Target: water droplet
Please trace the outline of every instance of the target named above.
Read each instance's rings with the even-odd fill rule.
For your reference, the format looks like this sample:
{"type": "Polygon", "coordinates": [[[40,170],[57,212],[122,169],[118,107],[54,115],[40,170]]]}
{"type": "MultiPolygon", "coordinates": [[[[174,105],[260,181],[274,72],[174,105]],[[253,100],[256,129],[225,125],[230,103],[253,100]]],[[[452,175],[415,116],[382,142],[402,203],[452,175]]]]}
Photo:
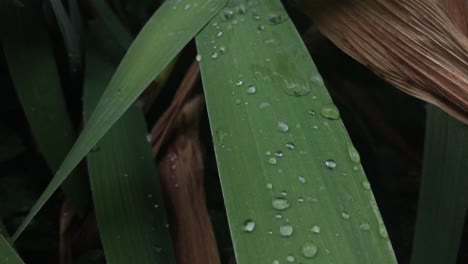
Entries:
{"type": "Polygon", "coordinates": [[[284,210],[290,207],[290,205],[289,201],[285,198],[281,198],[283,197],[279,198],[276,198],[272,200],[272,206],[277,210],[284,210]]]}
{"type": "Polygon", "coordinates": [[[359,171],[359,167],[357,166],[353,166],[353,170],[355,171],[359,171]]]}
{"type": "Polygon", "coordinates": [[[361,224],[359,228],[364,231],[370,231],[370,225],[368,223],[364,222],[362,223],[361,224]]]}
{"type": "Polygon", "coordinates": [[[91,152],[98,152],[100,150],[99,146],[96,145],[92,147],[90,151],[91,152]]]}
{"type": "Polygon", "coordinates": [[[249,219],[245,221],[243,225],[243,230],[246,232],[250,232],[254,231],[256,225],[254,221],[250,219],[249,219]]]}
{"type": "Polygon", "coordinates": [[[319,128],[317,125],[313,125],[313,129],[316,130],[320,129],[319,128]]]}
{"type": "Polygon", "coordinates": [[[302,246],[302,253],[305,258],[312,258],[317,254],[318,248],[315,243],[314,243],[310,241],[305,243],[302,246]]]}
{"type": "Polygon", "coordinates": [[[277,159],[275,157],[271,157],[268,159],[268,163],[271,165],[276,165],[277,163],[277,159]]]}
{"type": "Polygon", "coordinates": [[[350,158],[354,163],[359,164],[361,162],[359,153],[358,152],[354,146],[352,144],[348,143],[348,151],[350,158]]]}
{"type": "Polygon", "coordinates": [[[213,54],[212,52],[211,58],[213,59],[217,59],[219,56],[220,55],[216,52],[214,52],[213,54]]]}
{"type": "Polygon", "coordinates": [[[286,143],[286,148],[290,150],[293,150],[295,148],[295,144],[293,142],[290,142],[286,143]]]}
{"type": "Polygon", "coordinates": [[[270,151],[266,151],[265,154],[266,156],[270,156],[271,154],[271,152],[270,151]]]}
{"type": "Polygon", "coordinates": [[[235,102],[236,105],[238,105],[242,104],[242,100],[240,99],[236,99],[235,102]]]}
{"type": "Polygon", "coordinates": [[[315,75],[310,78],[310,79],[314,84],[319,86],[323,86],[324,82],[323,84],[323,79],[319,76],[321,75],[315,75]]]}
{"type": "Polygon", "coordinates": [[[247,92],[249,94],[255,94],[256,92],[256,87],[251,85],[249,87],[248,85],[247,92]]]}
{"type": "Polygon", "coordinates": [[[273,25],[277,25],[282,23],[287,20],[288,16],[287,17],[286,13],[280,12],[282,13],[276,13],[268,15],[267,20],[269,24],[273,25]]]}
{"type": "Polygon", "coordinates": [[[222,30],[221,32],[220,30],[216,35],[217,37],[221,37],[223,34],[222,30]]]}
{"type": "Polygon", "coordinates": [[[350,217],[349,213],[345,212],[342,212],[341,215],[343,219],[348,220],[350,217]]]}
{"type": "Polygon", "coordinates": [[[384,225],[382,224],[380,224],[379,227],[379,235],[384,239],[388,239],[388,234],[384,225]]]}
{"type": "Polygon", "coordinates": [[[262,25],[258,25],[257,28],[259,31],[262,31],[266,28],[262,25]]]}
{"type": "Polygon", "coordinates": [[[295,257],[293,255],[289,255],[286,257],[286,261],[292,263],[295,261],[295,257]]]}
{"type": "Polygon", "coordinates": [[[316,115],[316,112],[311,110],[307,113],[309,113],[309,115],[314,116],[316,115]]]}
{"type": "Polygon", "coordinates": [[[316,234],[319,234],[321,230],[319,226],[318,225],[314,225],[311,229],[312,232],[316,234]]]}
{"type": "Polygon", "coordinates": [[[272,264],[279,264],[281,263],[277,260],[273,260],[272,264]]]}
{"type": "Polygon", "coordinates": [[[284,189],[283,192],[282,190],[280,194],[283,196],[286,196],[287,194],[287,193],[284,189]]]}
{"type": "Polygon", "coordinates": [[[233,11],[229,9],[225,9],[223,15],[223,16],[226,20],[230,20],[233,19],[234,15],[234,12],[233,11]]]}
{"type": "Polygon", "coordinates": [[[294,83],[296,82],[291,82],[287,80],[283,80],[284,84],[282,87],[283,87],[284,92],[288,94],[288,95],[297,96],[301,96],[305,95],[310,92],[310,88],[307,86],[302,84],[294,83]]]}
{"type": "Polygon", "coordinates": [[[282,214],[281,213],[277,213],[276,215],[275,213],[275,218],[277,219],[281,219],[282,218],[282,214]]]}
{"type": "Polygon", "coordinates": [[[333,120],[336,120],[340,118],[340,114],[338,109],[337,108],[334,104],[330,104],[321,108],[321,115],[325,118],[333,120]]]}
{"type": "Polygon", "coordinates": [[[279,46],[281,42],[279,40],[275,39],[268,39],[264,41],[264,44],[268,46],[279,46]]]}
{"type": "Polygon", "coordinates": [[[266,185],[267,189],[272,189],[273,187],[272,183],[267,183],[266,185]]]}
{"type": "Polygon", "coordinates": [[[237,8],[236,8],[238,13],[241,15],[242,15],[246,13],[246,9],[244,5],[240,4],[242,5],[237,6],[237,8]]]}
{"type": "Polygon", "coordinates": [[[184,10],[187,10],[191,8],[191,5],[190,4],[186,4],[184,7],[184,10]]]}
{"type": "Polygon", "coordinates": [[[361,183],[362,187],[366,190],[370,190],[371,188],[371,186],[369,182],[367,181],[362,181],[361,183]]]}
{"type": "Polygon", "coordinates": [[[199,54],[196,55],[196,59],[199,63],[202,59],[202,56],[199,54]]]}
{"type": "Polygon", "coordinates": [[[152,143],[153,139],[153,138],[151,133],[147,133],[149,134],[146,134],[146,140],[148,143],[152,143]]]}
{"type": "Polygon", "coordinates": [[[267,102],[261,102],[259,106],[260,109],[265,109],[271,106],[271,104],[267,102]]]}
{"type": "Polygon", "coordinates": [[[226,50],[226,47],[224,46],[220,46],[219,50],[221,54],[225,54],[226,50]]]}
{"type": "Polygon", "coordinates": [[[158,208],[159,206],[160,205],[156,204],[155,203],[154,208],[158,208]]]}
{"type": "Polygon", "coordinates": [[[306,181],[306,179],[304,177],[300,176],[299,175],[298,179],[300,183],[304,184],[306,181]]]}
{"type": "Polygon", "coordinates": [[[325,164],[327,168],[332,169],[336,168],[337,165],[335,161],[331,159],[330,159],[326,161],[325,164]]]}
{"type": "Polygon", "coordinates": [[[235,84],[238,86],[240,86],[244,83],[243,82],[242,80],[238,80],[238,82],[237,80],[235,84]]]}
{"type": "Polygon", "coordinates": [[[304,198],[302,197],[298,197],[297,201],[301,203],[304,202],[304,198]]]}
{"type": "Polygon", "coordinates": [[[280,226],[280,235],[284,237],[288,237],[291,236],[294,230],[292,225],[288,224],[284,224],[280,226]]]}
{"type": "Polygon", "coordinates": [[[221,129],[216,129],[215,135],[217,135],[212,139],[214,139],[214,143],[219,146],[223,146],[224,144],[224,140],[228,135],[228,133],[221,129]]]}
{"type": "Polygon", "coordinates": [[[283,157],[284,154],[283,153],[281,150],[277,150],[275,153],[275,156],[279,158],[283,157]]]}
{"type": "Polygon", "coordinates": [[[278,124],[277,124],[279,131],[284,132],[288,132],[289,128],[289,126],[283,121],[278,121],[278,124]]]}

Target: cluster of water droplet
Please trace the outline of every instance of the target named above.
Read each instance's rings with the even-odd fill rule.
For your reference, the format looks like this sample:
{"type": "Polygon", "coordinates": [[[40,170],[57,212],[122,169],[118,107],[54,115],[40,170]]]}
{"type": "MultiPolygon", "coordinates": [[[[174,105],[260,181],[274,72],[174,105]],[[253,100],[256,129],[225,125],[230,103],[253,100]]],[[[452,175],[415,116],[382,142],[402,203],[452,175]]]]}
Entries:
{"type": "MultiPolygon", "coordinates": [[[[213,47],[209,56],[212,60],[220,61],[222,56],[227,54],[231,35],[228,31],[234,30],[235,26],[244,22],[248,19],[253,19],[258,34],[265,34],[269,27],[281,24],[289,18],[284,11],[259,14],[255,9],[256,1],[251,0],[232,1],[210,25],[213,29],[211,43],[213,47]]],[[[287,197],[287,191],[283,190],[271,200],[271,205],[274,211],[274,218],[278,220],[278,225],[266,230],[267,234],[276,235],[282,239],[287,239],[295,235],[294,227],[287,217],[287,212],[296,205],[293,201],[297,199],[297,203],[312,202],[319,202],[318,198],[298,196],[292,200],[287,197]]],[[[312,75],[308,82],[288,79],[274,71],[270,80],[280,84],[284,93],[292,97],[309,96],[312,87],[323,87],[323,81],[319,74],[312,75]]],[[[228,81],[233,89],[232,94],[242,93],[242,98],[234,98],[233,102],[239,106],[248,104],[248,98],[257,98],[264,95],[262,86],[258,79],[254,78],[250,79],[245,76],[240,75],[228,81]]],[[[272,260],[272,264],[287,262],[295,262],[301,256],[306,259],[314,258],[321,253],[315,239],[308,239],[297,250],[296,254],[288,254],[281,259],[272,260]]],[[[330,103],[313,110],[307,110],[306,114],[310,115],[314,120],[322,120],[324,125],[340,119],[340,112],[334,104],[330,103]]],[[[265,152],[267,165],[281,167],[281,160],[285,158],[297,148],[294,142],[289,141],[282,146],[265,152]]],[[[289,120],[279,119],[274,125],[278,135],[287,135],[295,130],[302,128],[301,124],[289,120]]],[[[335,158],[331,157],[320,161],[324,169],[324,173],[337,173],[341,168],[335,158]]],[[[350,142],[347,146],[348,157],[354,165],[353,170],[358,171],[360,167],[360,155],[350,142]]],[[[242,230],[247,234],[254,233],[258,227],[254,218],[248,218],[242,224],[242,230]]],[[[336,216],[351,223],[356,216],[346,211],[341,211],[336,216]]],[[[273,38],[267,38],[262,41],[267,47],[274,47],[280,45],[280,41],[273,38]]],[[[322,231],[318,224],[314,224],[308,227],[308,231],[315,235],[320,235],[322,231]]],[[[257,105],[260,110],[268,111],[274,102],[262,101],[257,105]]],[[[358,229],[368,232],[371,230],[371,225],[364,220],[358,223],[358,229]]],[[[306,175],[295,175],[299,184],[308,184],[306,175]]],[[[385,229],[382,225],[377,228],[380,236],[384,238],[388,237],[385,229]]],[[[368,181],[360,181],[361,187],[366,191],[370,191],[370,185],[368,181]]],[[[278,187],[266,182],[265,187],[271,194],[278,187]]],[[[216,137],[221,145],[226,134],[216,131],[216,137]]],[[[311,128],[318,132],[326,130],[319,129],[319,123],[314,123],[311,128]]],[[[323,248],[324,255],[330,253],[329,249],[323,248]]],[[[325,186],[321,185],[319,190],[326,190],[325,186]]],[[[268,57],[265,62],[274,63],[268,57]]],[[[299,148],[298,152],[301,154],[306,153],[299,148]]],[[[201,61],[202,57],[198,55],[196,60],[201,61]]],[[[312,95],[311,99],[316,99],[316,96],[312,95]]],[[[277,171],[282,174],[282,168],[277,171]]],[[[343,171],[343,176],[348,175],[343,171]]]]}

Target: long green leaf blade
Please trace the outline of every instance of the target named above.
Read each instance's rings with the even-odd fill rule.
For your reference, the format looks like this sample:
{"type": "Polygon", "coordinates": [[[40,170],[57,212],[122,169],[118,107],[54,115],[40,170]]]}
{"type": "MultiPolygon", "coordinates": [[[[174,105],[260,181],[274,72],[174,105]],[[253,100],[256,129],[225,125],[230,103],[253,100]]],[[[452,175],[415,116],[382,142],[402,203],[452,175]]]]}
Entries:
{"type": "Polygon", "coordinates": [[[415,264],[438,263],[456,263],[459,245],[462,237],[468,198],[467,192],[468,188],[468,140],[468,126],[455,119],[434,106],[429,106],[427,116],[423,170],[419,197],[418,214],[417,218],[411,263],[415,264]]]}
{"type": "MultiPolygon", "coordinates": [[[[60,83],[60,79],[48,33],[38,12],[40,7],[31,3],[27,3],[23,8],[11,7],[2,10],[1,20],[2,28],[2,46],[13,82],[30,127],[50,169],[54,172],[58,169],[65,156],[72,146],[75,139],[75,134],[70,123],[60,83]]],[[[63,185],[64,190],[74,209],[81,213],[87,209],[89,202],[89,190],[86,178],[82,178],[80,174],[76,172],[63,185]]]]}
{"type": "Polygon", "coordinates": [[[133,40],[132,36],[119,20],[117,16],[110,7],[108,3],[104,0],[98,0],[93,2],[98,12],[101,19],[106,26],[112,34],[121,48],[122,50],[126,51],[130,46],[133,40]]]}
{"type": "MultiPolygon", "coordinates": [[[[57,20],[58,25],[63,37],[65,48],[66,48],[69,66],[71,72],[74,73],[78,72],[81,68],[82,62],[82,54],[79,40],[79,36],[78,32],[79,28],[75,28],[61,1],[62,0],[50,0],[51,5],[57,20]]],[[[74,20],[76,14],[75,9],[73,16],[74,20]]]]}
{"type": "Polygon", "coordinates": [[[148,22],[132,44],[108,85],[82,133],[60,167],[53,179],[38,200],[13,236],[13,241],[19,236],[40,209],[81,160],[123,114],[137,98],[145,88],[210,19],[225,5],[227,1],[211,0],[195,0],[188,3],[172,0],[164,3],[148,22]]]}
{"type": "MultiPolygon", "coordinates": [[[[107,261],[111,263],[175,263],[169,232],[158,179],[149,144],[146,140],[147,129],[143,113],[138,107],[132,106],[97,144],[94,151],[87,156],[87,161],[91,186],[100,235],[107,261]]],[[[105,87],[111,78],[116,67],[105,56],[106,50],[89,47],[88,52],[85,79],[84,103],[85,119],[89,117],[105,87]]]]}
{"type": "Polygon", "coordinates": [[[21,264],[25,263],[23,261],[18,255],[7,240],[6,240],[2,234],[0,234],[0,263],[5,264],[21,264]]]}
{"type": "Polygon", "coordinates": [[[287,262],[312,263],[397,263],[384,225],[361,165],[359,155],[353,146],[319,74],[299,36],[280,2],[276,0],[257,0],[239,4],[235,1],[211,21],[197,37],[197,45],[201,60],[201,69],[212,133],[214,140],[218,167],[237,260],[238,264],[255,263],[283,263],[287,262]]]}

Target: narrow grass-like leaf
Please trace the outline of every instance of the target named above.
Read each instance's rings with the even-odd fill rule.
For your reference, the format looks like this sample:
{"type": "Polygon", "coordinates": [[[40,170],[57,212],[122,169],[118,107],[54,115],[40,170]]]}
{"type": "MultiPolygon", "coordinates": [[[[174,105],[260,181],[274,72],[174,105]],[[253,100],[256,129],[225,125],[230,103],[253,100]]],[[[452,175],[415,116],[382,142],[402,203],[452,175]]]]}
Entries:
{"type": "MultiPolygon", "coordinates": [[[[147,129],[142,110],[133,106],[121,117],[90,153],[87,158],[91,186],[99,230],[107,261],[111,263],[174,263],[174,257],[161,194],[159,181],[151,153],[150,146],[146,140],[147,129]]],[[[85,78],[84,104],[85,120],[89,117],[104,89],[111,78],[116,67],[105,56],[105,50],[90,47],[88,51],[85,78]]]]}
{"type": "Polygon", "coordinates": [[[455,119],[434,106],[429,106],[426,127],[424,160],[418,210],[411,264],[442,263],[456,263],[458,250],[462,235],[468,199],[468,175],[468,126],[455,119]]]}
{"type": "Polygon", "coordinates": [[[5,264],[21,264],[25,263],[23,261],[18,255],[7,240],[6,240],[2,234],[0,234],[0,263],[5,264]]]}
{"type": "Polygon", "coordinates": [[[83,32],[83,21],[81,15],[80,8],[77,2],[77,0],[68,0],[68,7],[70,16],[70,21],[74,28],[78,36],[78,40],[81,39],[81,36],[83,32]]]}
{"type": "Polygon", "coordinates": [[[0,234],[4,236],[4,237],[8,237],[8,234],[6,229],[2,221],[0,221],[0,234]]]}
{"type": "Polygon", "coordinates": [[[119,19],[113,11],[105,0],[98,0],[94,1],[94,5],[98,11],[99,15],[103,22],[110,31],[114,37],[121,48],[125,51],[129,48],[133,40],[132,36],[119,20],[119,19]]]}
{"type": "Polygon", "coordinates": [[[82,133],[57,172],[53,179],[38,200],[13,236],[13,241],[19,236],[40,209],[81,160],[133,103],[145,88],[210,19],[225,5],[227,1],[211,0],[193,0],[187,9],[187,4],[172,0],[164,3],[148,22],[132,44],[124,58],[114,74],[82,133]]]}
{"type": "MultiPolygon", "coordinates": [[[[74,132],[68,116],[63,95],[61,90],[59,76],[48,34],[39,14],[40,10],[39,6],[29,3],[25,7],[21,8],[12,7],[2,10],[1,20],[2,28],[2,45],[12,80],[34,136],[41,150],[50,169],[54,172],[58,169],[65,156],[73,144],[74,138],[74,132]]],[[[81,175],[75,172],[65,183],[63,187],[66,194],[75,210],[82,213],[86,210],[89,202],[89,191],[86,178],[80,178],[81,175]]]]}
{"type": "Polygon", "coordinates": [[[50,0],[51,5],[57,20],[58,25],[62,35],[67,54],[69,66],[71,73],[77,72],[81,69],[82,61],[82,54],[80,45],[79,40],[79,36],[76,29],[73,25],[70,18],[66,12],[61,0],[50,0]]]}
{"type": "Polygon", "coordinates": [[[259,0],[242,5],[235,1],[211,21],[197,37],[197,45],[201,58],[201,70],[220,177],[237,260],[238,264],[257,263],[310,263],[397,263],[382,219],[360,163],[359,154],[353,146],[334,105],[314,64],[294,27],[279,0],[259,0]]]}

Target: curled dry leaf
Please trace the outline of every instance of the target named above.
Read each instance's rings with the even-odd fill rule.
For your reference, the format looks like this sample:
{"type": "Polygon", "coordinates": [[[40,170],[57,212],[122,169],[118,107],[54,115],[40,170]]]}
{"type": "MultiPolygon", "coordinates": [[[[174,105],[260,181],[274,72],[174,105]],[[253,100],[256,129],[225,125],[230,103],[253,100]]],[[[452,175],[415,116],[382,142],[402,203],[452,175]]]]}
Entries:
{"type": "Polygon", "coordinates": [[[292,1],[311,17],[320,31],[336,45],[349,55],[370,69],[379,76],[404,92],[436,105],[464,123],[468,125],[468,39],[436,2],[425,0],[410,0],[406,1],[392,0],[332,1],[327,4],[321,1],[297,0],[292,1]]]}

